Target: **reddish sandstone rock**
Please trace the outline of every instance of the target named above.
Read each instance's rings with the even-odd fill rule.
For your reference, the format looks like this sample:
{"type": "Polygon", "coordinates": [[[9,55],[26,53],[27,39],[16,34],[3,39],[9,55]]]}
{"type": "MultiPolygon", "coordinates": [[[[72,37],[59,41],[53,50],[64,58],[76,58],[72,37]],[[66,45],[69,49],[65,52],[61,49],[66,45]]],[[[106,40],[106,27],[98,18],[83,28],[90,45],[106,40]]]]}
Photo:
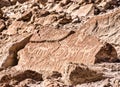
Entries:
{"type": "Polygon", "coordinates": [[[120,10],[118,9],[111,13],[106,14],[108,15],[104,14],[99,16],[93,17],[88,21],[81,27],[86,33],[87,34],[93,35],[97,37],[98,38],[99,38],[105,42],[111,43],[114,48],[115,46],[115,49],[117,50],[118,58],[120,55],[120,50],[119,52],[120,47],[119,49],[120,45],[119,47],[120,42],[119,38],[120,34],[119,31],[120,33],[119,29],[120,27],[119,22],[120,22],[119,18],[120,14],[120,10]]]}
{"type": "Polygon", "coordinates": [[[49,28],[41,29],[38,35],[33,35],[30,41],[32,42],[28,44],[27,45],[23,50],[22,49],[19,53],[20,60],[18,66],[18,70],[20,67],[24,67],[26,69],[30,69],[39,71],[41,69],[45,70],[62,71],[63,66],[62,68],[63,63],[73,62],[77,63],[92,64],[99,62],[113,62],[117,61],[118,57],[118,55],[114,45],[110,44],[109,45],[105,45],[103,41],[102,43],[101,40],[112,43],[117,43],[113,41],[118,39],[112,37],[115,35],[119,35],[119,34],[116,29],[116,28],[117,25],[119,27],[119,24],[118,23],[120,21],[115,18],[117,17],[118,19],[119,15],[119,11],[115,11],[117,12],[107,14],[106,16],[103,15],[92,18],[86,23],[82,26],[80,30],[73,32],[75,31],[58,30],[51,28],[49,28]],[[109,17],[109,21],[113,20],[113,22],[108,22],[107,23],[109,17]],[[113,32],[114,29],[117,32],[114,34],[113,32]],[[111,26],[115,23],[116,25],[116,26],[115,26],[111,26]],[[37,66],[41,66],[39,68],[35,67],[37,66]],[[99,38],[94,37],[94,35],[98,37],[99,38]],[[101,36],[101,35],[105,35],[106,36],[101,36]],[[106,37],[110,37],[111,38],[106,38],[106,37]],[[108,34],[107,36],[104,34],[108,34]],[[107,28],[105,27],[109,27],[109,28],[107,28]],[[118,21],[118,22],[116,22],[115,21],[118,21]],[[109,29],[111,30],[106,30],[109,29]],[[109,39],[112,38],[111,40],[109,39]]]}
{"type": "Polygon", "coordinates": [[[45,70],[61,71],[63,67],[62,68],[63,63],[74,62],[78,63],[93,64],[95,63],[95,56],[98,51],[99,51],[102,46],[102,42],[101,44],[98,39],[92,36],[83,36],[83,35],[82,31],[77,31],[76,33],[73,31],[68,31],[70,32],[63,30],[59,30],[47,28],[40,30],[39,35],[41,36],[36,35],[32,35],[34,36],[31,38],[31,43],[28,44],[24,49],[19,52],[19,56],[20,58],[18,66],[19,67],[18,70],[21,67],[25,67],[22,69],[26,68],[35,70],[39,71],[40,69],[45,70]],[[35,66],[40,66],[39,69],[35,66]],[[32,61],[29,61],[30,60],[32,61]]]}

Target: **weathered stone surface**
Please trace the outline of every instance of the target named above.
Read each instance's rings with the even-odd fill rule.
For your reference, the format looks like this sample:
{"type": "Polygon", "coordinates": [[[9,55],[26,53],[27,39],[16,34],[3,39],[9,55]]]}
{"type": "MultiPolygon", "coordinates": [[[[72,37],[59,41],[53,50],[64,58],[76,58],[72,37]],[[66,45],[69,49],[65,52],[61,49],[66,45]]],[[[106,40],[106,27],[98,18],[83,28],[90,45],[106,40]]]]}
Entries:
{"type": "Polygon", "coordinates": [[[33,83],[31,82],[35,83],[35,81],[42,81],[43,79],[42,78],[42,74],[39,73],[34,71],[28,70],[22,71],[18,71],[14,69],[10,69],[10,71],[8,68],[7,70],[1,71],[0,74],[1,74],[0,77],[0,86],[3,87],[3,85],[8,84],[6,85],[10,85],[10,87],[12,86],[13,87],[25,87],[25,85],[29,84],[30,82],[33,83]]]}
{"type": "Polygon", "coordinates": [[[63,83],[58,80],[55,80],[47,79],[45,80],[40,84],[38,85],[32,85],[34,86],[47,87],[71,87],[69,86],[64,85],[64,83],[63,83]]]}
{"type": "Polygon", "coordinates": [[[9,29],[5,32],[9,35],[13,35],[18,33],[18,28],[20,31],[21,27],[23,27],[24,26],[24,22],[20,22],[22,21],[18,22],[20,21],[15,21],[7,28],[9,29]]]}
{"type": "Polygon", "coordinates": [[[73,4],[69,6],[66,12],[69,13],[75,10],[81,6],[78,4],[74,4],[73,2],[73,4]]]}
{"type": "Polygon", "coordinates": [[[86,24],[82,26],[82,28],[86,33],[87,34],[94,35],[104,41],[112,44],[116,49],[119,57],[120,57],[119,44],[120,46],[119,34],[120,36],[120,29],[119,31],[120,25],[119,26],[120,21],[119,18],[120,14],[120,10],[118,9],[111,13],[102,15],[95,17],[91,18],[87,23],[86,21],[86,24]]]}
{"type": "Polygon", "coordinates": [[[30,20],[32,16],[32,11],[27,11],[29,12],[25,12],[25,13],[21,15],[21,17],[16,20],[18,21],[22,21],[20,20],[25,21],[30,21],[30,20]]]}
{"type": "Polygon", "coordinates": [[[70,3],[71,0],[62,0],[62,3],[65,5],[69,3],[70,3]]]}
{"type": "Polygon", "coordinates": [[[3,12],[0,8],[0,18],[4,17],[3,16],[3,12]]]}
{"type": "Polygon", "coordinates": [[[39,35],[41,36],[35,35],[33,35],[33,36],[30,41],[31,41],[24,49],[19,52],[19,56],[20,58],[18,66],[21,67],[27,68],[40,71],[38,70],[42,69],[45,70],[61,71],[63,63],[72,62],[81,63],[90,64],[94,64],[95,60],[95,56],[98,51],[99,51],[102,46],[102,42],[101,44],[98,39],[92,36],[83,36],[83,35],[82,31],[77,31],[76,33],[73,31],[68,31],[70,32],[63,30],[50,29],[44,28],[46,29],[40,30],[39,35]],[[38,66],[45,66],[43,67],[39,67],[39,69],[35,66],[37,65],[38,66]],[[36,60],[37,58],[37,62],[36,60]],[[34,62],[34,66],[33,64],[34,62]],[[29,61],[30,60],[32,61],[29,61]],[[27,64],[29,65],[26,65],[27,64]]]}
{"type": "MultiPolygon", "coordinates": [[[[101,38],[104,37],[108,37],[106,36],[100,36],[100,34],[103,35],[108,32],[114,33],[113,32],[113,30],[117,28],[115,28],[116,26],[120,27],[119,26],[118,22],[116,23],[115,20],[117,21],[116,17],[119,17],[119,11],[115,11],[117,12],[107,14],[106,16],[102,15],[101,17],[99,16],[91,18],[88,22],[83,25],[80,30],[77,31],[76,30],[74,34],[73,31],[59,30],[49,28],[41,29],[38,35],[33,35],[33,37],[31,39],[31,43],[28,44],[24,49],[19,52],[20,60],[19,64],[17,64],[21,67],[24,67],[25,69],[29,68],[28,69],[38,70],[39,72],[39,69],[47,70],[60,71],[62,70],[62,65],[63,63],[72,62],[89,64],[93,64],[100,61],[101,62],[113,62],[117,61],[118,55],[117,57],[117,53],[114,47],[115,46],[109,45],[112,47],[105,48],[106,49],[101,52],[101,51],[103,47],[104,49],[104,44],[100,42],[99,38],[102,40],[108,42],[109,42],[112,44],[109,40],[108,38],[101,38]],[[105,21],[103,23],[103,19],[107,21],[108,16],[109,17],[109,21],[113,19],[116,24],[117,25],[114,27],[112,23],[114,22],[107,22],[111,24],[107,25],[105,21]],[[37,67],[36,69],[36,65],[39,66],[45,66],[43,67],[38,69],[37,67]],[[112,29],[108,31],[109,30],[107,30],[104,32],[105,29],[109,29],[111,27],[108,26],[112,26],[112,29]],[[107,49],[112,49],[112,52],[107,51],[107,49]],[[94,37],[93,34],[97,36],[98,38],[94,37]],[[96,29],[100,29],[98,30],[95,32],[96,29]],[[28,66],[25,64],[29,64],[28,66]],[[107,27],[109,27],[109,28],[105,28],[107,27]],[[72,33],[72,34],[69,33],[73,32],[72,33]],[[104,51],[106,50],[107,52],[104,51]],[[100,51],[100,56],[99,54],[100,51]],[[34,63],[35,65],[32,64],[34,63]],[[37,59],[37,63],[36,61],[37,59]],[[32,61],[29,61],[30,60],[32,61]]],[[[114,34],[118,34],[119,36],[119,32],[114,34]]],[[[113,39],[110,40],[113,41],[113,39]]],[[[117,42],[112,42],[115,43],[117,42]]]]}
{"type": "Polygon", "coordinates": [[[4,27],[5,29],[5,24],[3,20],[0,20],[0,32],[3,31],[4,27]]]}
{"type": "Polygon", "coordinates": [[[96,59],[95,63],[105,62],[109,62],[107,61],[112,62],[116,62],[120,60],[116,57],[118,57],[116,49],[110,44],[106,43],[100,50],[96,55],[96,57],[95,55],[96,59]]]}
{"type": "Polygon", "coordinates": [[[43,75],[43,79],[45,80],[46,79],[57,79],[62,77],[62,74],[56,71],[51,71],[53,72],[50,72],[46,74],[43,75]]]}
{"type": "Polygon", "coordinates": [[[1,8],[5,6],[10,6],[10,4],[9,0],[0,0],[0,8],[1,8]]]}
{"type": "Polygon", "coordinates": [[[26,22],[20,21],[13,21],[11,25],[10,25],[6,31],[3,32],[9,35],[21,34],[27,32],[29,33],[33,31],[34,28],[35,30],[35,26],[32,24],[27,24],[26,22]]]}
{"type": "Polygon", "coordinates": [[[65,65],[65,69],[63,73],[63,79],[65,83],[65,84],[70,85],[75,85],[84,83],[91,82],[103,79],[103,78],[102,74],[97,72],[98,71],[94,71],[90,69],[85,65],[81,64],[77,64],[69,63],[65,65]]]}
{"type": "Polygon", "coordinates": [[[18,61],[17,57],[17,53],[20,49],[24,48],[24,46],[28,43],[31,36],[32,36],[30,33],[30,35],[16,36],[15,37],[13,40],[9,41],[9,43],[4,43],[4,46],[1,46],[0,49],[0,59],[1,63],[0,61],[0,67],[5,67],[6,68],[12,66],[17,65],[18,61]]]}
{"type": "Polygon", "coordinates": [[[73,16],[76,15],[79,17],[85,16],[94,15],[94,5],[93,4],[89,4],[81,7],[77,10],[74,11],[74,13],[73,11],[71,15],[73,16]]]}
{"type": "Polygon", "coordinates": [[[112,86],[114,87],[119,86],[120,70],[120,65],[116,63],[110,63],[113,62],[120,62],[120,59],[117,59],[120,57],[119,28],[120,20],[119,22],[120,10],[120,1],[118,0],[0,0],[0,7],[1,11],[0,14],[0,18],[4,21],[0,21],[1,25],[0,26],[0,62],[0,87],[44,87],[87,87],[112,86]],[[98,80],[97,74],[95,70],[98,72],[102,72],[109,80],[106,80],[97,81],[98,80]],[[87,64],[87,66],[74,64],[69,67],[65,68],[63,65],[68,62],[81,63],[87,64]],[[11,68],[19,69],[19,71],[23,69],[23,72],[18,73],[11,68]],[[74,86],[64,85],[65,83],[68,84],[74,84],[74,85],[78,84],[78,86],[74,86]],[[42,72],[42,76],[44,81],[42,81],[41,76],[41,70],[46,70],[42,72]],[[102,62],[111,62],[109,63],[102,64],[102,62]],[[37,73],[31,70],[39,71],[39,73],[37,73]],[[65,78],[62,82],[62,75],[65,78]],[[65,73],[60,73],[65,69],[65,73]],[[36,80],[37,77],[41,78],[38,80],[36,80]],[[77,73],[78,70],[81,73],[77,73]],[[91,82],[96,80],[97,82],[91,82]],[[85,83],[81,85],[81,83],[85,83]],[[97,76],[94,78],[92,77],[97,76]]]}
{"type": "Polygon", "coordinates": [[[27,1],[31,1],[29,0],[9,0],[12,5],[15,5],[17,2],[22,3],[26,2],[27,1]]]}

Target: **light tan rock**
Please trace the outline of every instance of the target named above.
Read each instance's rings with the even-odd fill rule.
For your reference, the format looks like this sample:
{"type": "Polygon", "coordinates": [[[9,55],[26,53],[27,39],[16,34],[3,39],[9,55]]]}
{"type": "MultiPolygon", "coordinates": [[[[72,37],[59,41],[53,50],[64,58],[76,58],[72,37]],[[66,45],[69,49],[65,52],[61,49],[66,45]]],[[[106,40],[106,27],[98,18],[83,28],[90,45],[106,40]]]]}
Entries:
{"type": "Polygon", "coordinates": [[[86,2],[85,0],[70,0],[76,3],[82,4],[86,2]]]}
{"type": "Polygon", "coordinates": [[[99,16],[93,17],[87,22],[85,23],[86,24],[81,27],[84,29],[86,29],[86,33],[92,35],[96,36],[97,37],[106,42],[111,43],[113,47],[117,50],[118,56],[118,57],[120,56],[120,52],[119,48],[120,42],[119,38],[120,32],[119,30],[120,26],[119,24],[120,22],[118,19],[120,15],[120,10],[118,9],[116,10],[115,11],[111,13],[105,14],[99,16]]]}
{"type": "Polygon", "coordinates": [[[17,21],[15,21],[7,28],[9,29],[5,32],[9,35],[13,35],[18,33],[18,29],[20,29],[24,26],[24,22],[20,21],[21,22],[17,21]]]}
{"type": "Polygon", "coordinates": [[[10,25],[6,31],[3,32],[9,35],[21,34],[25,32],[29,32],[29,33],[33,31],[35,28],[36,27],[32,24],[27,24],[26,22],[20,21],[13,21],[11,25],[10,25]]]}
{"type": "Polygon", "coordinates": [[[57,0],[48,0],[48,3],[53,3],[57,0]]]}
{"type": "Polygon", "coordinates": [[[77,15],[79,17],[86,16],[90,16],[94,15],[94,5],[92,4],[89,4],[82,6],[77,10],[73,11],[71,14],[72,16],[76,16],[77,15]]]}
{"type": "Polygon", "coordinates": [[[50,9],[49,12],[63,12],[63,10],[62,3],[58,3],[60,4],[55,4],[55,6],[50,9]]]}
{"type": "Polygon", "coordinates": [[[70,3],[71,0],[62,0],[62,3],[65,5],[69,3],[70,3]]]}
{"type": "Polygon", "coordinates": [[[38,86],[43,87],[67,87],[67,86],[63,84],[65,83],[63,83],[58,80],[54,80],[48,79],[44,80],[41,84],[35,86],[37,86],[40,87],[38,86]]]}
{"type": "Polygon", "coordinates": [[[74,10],[79,9],[80,5],[79,7],[79,4],[74,4],[73,2],[73,4],[69,6],[66,12],[69,13],[73,12],[74,10]]]}

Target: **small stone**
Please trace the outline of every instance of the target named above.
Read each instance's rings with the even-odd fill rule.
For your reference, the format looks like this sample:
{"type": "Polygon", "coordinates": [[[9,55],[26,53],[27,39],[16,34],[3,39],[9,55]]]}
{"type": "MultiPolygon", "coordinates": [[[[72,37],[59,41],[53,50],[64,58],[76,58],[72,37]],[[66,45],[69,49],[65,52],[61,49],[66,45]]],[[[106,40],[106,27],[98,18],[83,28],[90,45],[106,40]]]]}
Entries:
{"type": "Polygon", "coordinates": [[[2,32],[5,27],[5,24],[3,20],[0,20],[0,32],[2,32]]]}
{"type": "Polygon", "coordinates": [[[0,18],[4,17],[3,16],[3,12],[0,8],[0,18]]]}
{"type": "Polygon", "coordinates": [[[80,21],[79,17],[77,17],[73,19],[72,22],[73,23],[79,23],[80,21]]]}
{"type": "Polygon", "coordinates": [[[52,78],[56,78],[56,79],[60,77],[62,77],[61,73],[57,72],[58,71],[54,71],[51,73],[50,74],[47,78],[48,79],[52,78]]]}
{"type": "Polygon", "coordinates": [[[44,17],[50,14],[50,12],[48,11],[43,10],[41,11],[40,12],[40,16],[43,17],[44,17]]]}
{"type": "Polygon", "coordinates": [[[65,5],[69,3],[70,3],[71,0],[62,0],[62,3],[65,5]]]}
{"type": "Polygon", "coordinates": [[[17,3],[17,0],[10,0],[10,2],[13,6],[14,5],[17,3]]]}
{"type": "Polygon", "coordinates": [[[30,21],[30,20],[32,16],[32,11],[27,11],[29,12],[25,12],[21,17],[16,20],[18,21],[22,21],[20,20],[25,21],[30,21]]]}
{"type": "Polygon", "coordinates": [[[71,22],[72,20],[70,16],[66,17],[65,17],[59,20],[59,24],[66,24],[71,22]]]}

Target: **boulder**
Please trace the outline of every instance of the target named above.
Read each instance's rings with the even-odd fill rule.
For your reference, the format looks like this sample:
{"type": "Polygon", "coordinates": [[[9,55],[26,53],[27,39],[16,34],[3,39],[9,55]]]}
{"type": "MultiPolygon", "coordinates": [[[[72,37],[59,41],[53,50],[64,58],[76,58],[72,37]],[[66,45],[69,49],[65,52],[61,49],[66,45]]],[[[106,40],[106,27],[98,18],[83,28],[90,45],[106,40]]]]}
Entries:
{"type": "Polygon", "coordinates": [[[67,85],[75,85],[85,83],[92,82],[100,80],[104,78],[102,75],[104,74],[100,73],[96,72],[98,71],[94,71],[88,68],[86,65],[82,64],[69,63],[65,65],[65,68],[62,74],[63,74],[63,78],[62,79],[65,83],[67,85]]]}
{"type": "Polygon", "coordinates": [[[44,27],[46,28],[40,30],[39,33],[32,36],[29,44],[27,44],[25,48],[18,52],[19,56],[20,60],[19,59],[18,68],[16,69],[21,69],[20,67],[24,67],[22,69],[30,69],[39,71],[40,69],[45,70],[58,71],[62,72],[61,71],[63,67],[62,67],[64,63],[72,62],[88,64],[94,64],[96,59],[95,56],[101,48],[103,45],[96,37],[90,36],[83,36],[83,35],[82,31],[76,31],[78,32],[64,30],[60,29],[61,30],[57,30],[53,28],[44,27]],[[39,68],[35,67],[37,66],[41,66],[39,68]],[[29,61],[30,60],[32,61],[29,61]],[[44,67],[41,67],[42,66],[44,67]]]}

